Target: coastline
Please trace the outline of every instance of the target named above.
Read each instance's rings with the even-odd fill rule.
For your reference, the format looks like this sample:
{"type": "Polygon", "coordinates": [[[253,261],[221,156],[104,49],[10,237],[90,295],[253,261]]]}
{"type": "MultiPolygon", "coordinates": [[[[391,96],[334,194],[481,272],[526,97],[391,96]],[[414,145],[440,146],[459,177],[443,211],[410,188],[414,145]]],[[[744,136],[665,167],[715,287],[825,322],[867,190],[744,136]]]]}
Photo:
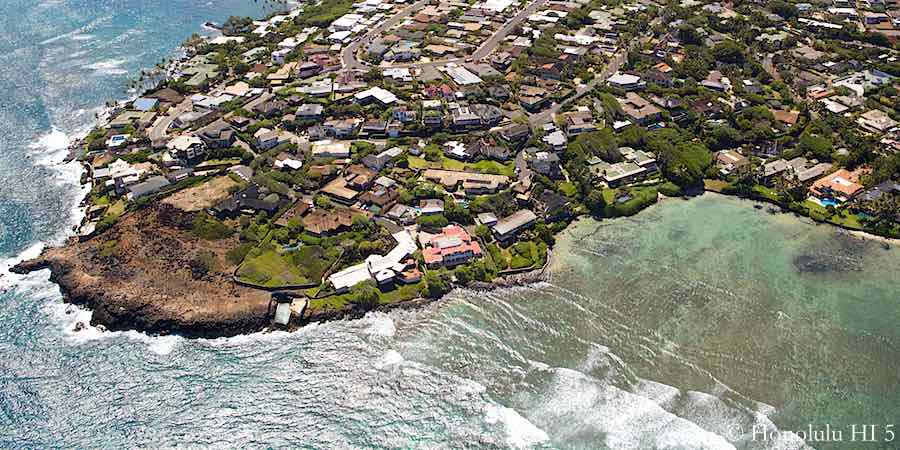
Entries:
{"type": "MultiPolygon", "coordinates": [[[[236,298],[253,300],[246,306],[219,316],[217,307],[196,307],[191,301],[205,303],[213,297],[198,299],[196,293],[179,293],[166,297],[159,294],[150,301],[144,300],[142,291],[117,292],[108,282],[118,277],[114,263],[104,262],[108,278],[101,282],[80,264],[83,252],[73,249],[88,249],[94,263],[111,259],[105,252],[104,244],[117,239],[99,242],[109,231],[85,233],[86,218],[83,211],[90,206],[90,196],[84,195],[78,204],[82,214],[81,223],[73,226],[73,232],[64,245],[45,248],[38,258],[20,262],[9,270],[15,274],[50,269],[50,281],[60,286],[65,302],[84,306],[93,311],[92,324],[101,325],[111,330],[134,330],[155,334],[179,334],[189,337],[214,337],[238,335],[272,328],[274,316],[273,300],[269,296],[271,291],[240,285],[231,278],[225,280],[217,274],[202,274],[211,278],[189,279],[184,285],[188,291],[200,283],[224,282],[221,286],[209,287],[211,295],[234,294],[236,298]],[[198,317],[184,317],[183,312],[167,305],[178,302],[198,317]],[[152,300],[166,305],[153,305],[152,300]]],[[[287,325],[291,330],[313,322],[360,318],[373,309],[382,311],[419,307],[442,300],[445,294],[435,298],[417,298],[366,308],[350,303],[338,308],[313,310],[307,314],[301,313],[287,325]]],[[[551,245],[543,267],[517,274],[497,277],[489,282],[473,282],[464,287],[482,291],[532,284],[543,279],[554,255],[551,245]]],[[[788,209],[773,200],[758,196],[727,193],[702,188],[698,191],[679,197],[686,200],[709,191],[720,195],[742,198],[778,206],[782,212],[792,212],[798,217],[806,217],[815,224],[835,225],[856,237],[876,240],[886,244],[900,244],[900,240],[875,235],[862,230],[848,228],[838,223],[822,222],[788,209]]],[[[172,51],[177,55],[162,71],[162,77],[152,86],[141,86],[131,100],[176,77],[189,55],[181,46],[172,51]]],[[[87,133],[70,141],[68,161],[78,159],[83,171],[81,175],[82,187],[92,187],[95,183],[90,163],[79,159],[76,150],[83,147],[87,133]]],[[[124,99],[106,107],[94,126],[103,127],[130,99],[124,99]]],[[[127,213],[136,230],[149,213],[141,209],[127,213]]],[[[658,193],[655,201],[636,210],[634,214],[656,203],[676,199],[658,193]]],[[[165,277],[163,267],[147,273],[165,277]]],[[[182,268],[193,262],[188,258],[181,258],[182,268]]],[[[166,269],[179,270],[179,266],[170,264],[166,269]]],[[[147,264],[138,262],[134,266],[143,269],[147,264]]]]}
{"type": "MultiPolygon", "coordinates": [[[[205,338],[228,337],[258,332],[281,330],[295,331],[309,324],[340,320],[360,319],[370,312],[418,308],[442,301],[450,292],[435,298],[417,298],[366,308],[350,303],[341,308],[306,310],[292,316],[288,326],[277,326],[274,322],[275,303],[270,296],[272,292],[232,285],[230,291],[240,290],[245,295],[261,294],[255,306],[228,315],[201,314],[199,318],[185,318],[173,311],[160,310],[152,307],[138,295],[129,296],[86,285],[76,276],[75,263],[55,255],[75,246],[83,246],[97,240],[92,238],[80,243],[74,235],[65,245],[45,248],[37,258],[21,262],[10,268],[10,272],[20,274],[46,269],[50,271],[50,281],[59,286],[64,302],[81,306],[93,312],[91,324],[112,331],[134,330],[152,335],[178,335],[190,338],[205,338]]],[[[553,247],[549,247],[547,257],[542,268],[506,276],[500,276],[489,282],[472,282],[465,286],[455,285],[451,287],[483,291],[530,285],[547,280],[548,270],[559,256],[553,247]]],[[[857,239],[872,240],[887,245],[899,245],[900,241],[860,231],[836,227],[857,239]]],[[[712,194],[749,200],[760,205],[770,203],[759,199],[708,191],[712,194]]],[[[782,209],[780,213],[792,213],[798,219],[808,219],[810,225],[833,225],[816,221],[792,211],[782,209]]],[[[660,195],[660,201],[648,206],[678,199],[690,201],[692,197],[669,197],[660,195]]],[[[569,229],[576,220],[589,216],[576,216],[557,236],[569,229]]],[[[133,216],[140,216],[144,211],[128,213],[133,216]]]]}

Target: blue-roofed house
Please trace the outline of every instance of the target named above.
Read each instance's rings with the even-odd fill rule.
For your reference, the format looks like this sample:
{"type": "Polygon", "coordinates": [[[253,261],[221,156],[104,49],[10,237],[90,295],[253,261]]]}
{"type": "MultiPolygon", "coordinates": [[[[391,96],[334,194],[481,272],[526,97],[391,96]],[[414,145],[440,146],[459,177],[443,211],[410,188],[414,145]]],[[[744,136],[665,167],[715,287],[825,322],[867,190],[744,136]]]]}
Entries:
{"type": "Polygon", "coordinates": [[[139,111],[150,111],[156,108],[158,104],[158,99],[142,97],[137,99],[133,103],[133,108],[139,111]]]}

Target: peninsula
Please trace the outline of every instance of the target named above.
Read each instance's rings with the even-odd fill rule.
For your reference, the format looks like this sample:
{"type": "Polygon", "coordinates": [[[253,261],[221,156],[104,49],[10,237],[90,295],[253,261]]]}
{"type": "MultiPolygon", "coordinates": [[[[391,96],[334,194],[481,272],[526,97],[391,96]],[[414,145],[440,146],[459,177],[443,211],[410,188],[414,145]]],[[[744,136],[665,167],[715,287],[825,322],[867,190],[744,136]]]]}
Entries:
{"type": "Polygon", "coordinates": [[[465,2],[386,0],[324,0],[258,20],[231,16],[215,37],[194,36],[184,43],[184,58],[144,73],[132,84],[143,92],[138,98],[114,105],[90,134],[72,145],[72,155],[86,167],[86,219],[67,244],[13,268],[17,273],[48,269],[67,301],[93,310],[93,322],[111,329],[202,337],[224,336],[360,315],[374,309],[415,305],[439,298],[455,286],[484,286],[542,273],[556,234],[579,216],[607,218],[636,214],[662,196],[693,196],[706,190],[758,199],[820,222],[888,237],[900,237],[900,51],[900,12],[895,5],[756,2],[578,0],[492,0],[465,2]]]}

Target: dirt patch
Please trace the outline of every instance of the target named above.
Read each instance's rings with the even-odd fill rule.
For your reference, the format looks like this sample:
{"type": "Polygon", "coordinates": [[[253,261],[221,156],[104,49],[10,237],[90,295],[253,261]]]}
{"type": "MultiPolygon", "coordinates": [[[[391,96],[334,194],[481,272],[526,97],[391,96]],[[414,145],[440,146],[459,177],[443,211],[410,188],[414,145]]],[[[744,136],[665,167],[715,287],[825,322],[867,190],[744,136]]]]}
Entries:
{"type": "Polygon", "coordinates": [[[51,279],[59,284],[67,302],[85,305],[94,311],[93,322],[115,330],[135,329],[155,333],[177,333],[185,335],[206,337],[234,335],[261,330],[269,324],[271,309],[269,293],[240,286],[233,282],[231,274],[235,267],[226,257],[227,251],[239,245],[237,237],[211,241],[197,238],[191,231],[193,216],[166,205],[160,205],[127,214],[111,229],[99,236],[84,242],[71,242],[66,247],[49,249],[38,259],[26,262],[14,268],[20,273],[49,267],[52,273],[51,279]]]}
{"type": "Polygon", "coordinates": [[[179,191],[163,200],[162,203],[172,206],[183,211],[191,212],[200,211],[211,207],[228,197],[231,189],[235,189],[240,185],[228,176],[220,176],[200,185],[179,191]]]}

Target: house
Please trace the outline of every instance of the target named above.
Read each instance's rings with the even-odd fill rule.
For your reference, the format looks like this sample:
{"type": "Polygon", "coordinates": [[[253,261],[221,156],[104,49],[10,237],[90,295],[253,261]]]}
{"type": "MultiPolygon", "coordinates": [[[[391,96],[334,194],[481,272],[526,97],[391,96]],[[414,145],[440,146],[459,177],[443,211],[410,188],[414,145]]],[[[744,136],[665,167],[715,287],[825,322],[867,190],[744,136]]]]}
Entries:
{"type": "Polygon", "coordinates": [[[254,174],[253,169],[247,166],[243,165],[236,165],[229,168],[229,172],[235,174],[242,180],[246,182],[250,181],[254,174]]]}
{"type": "Polygon", "coordinates": [[[387,106],[395,103],[399,100],[394,94],[380,87],[376,86],[360,92],[354,95],[355,100],[360,104],[365,105],[376,101],[383,106],[387,106]]]}
{"type": "Polygon", "coordinates": [[[711,70],[706,78],[699,83],[701,86],[718,91],[728,91],[731,86],[730,80],[717,70],[711,70]]]}
{"type": "Polygon", "coordinates": [[[311,150],[313,156],[321,158],[349,158],[351,153],[351,143],[347,142],[337,142],[329,140],[320,140],[312,143],[311,150]]]}
{"type": "Polygon", "coordinates": [[[156,176],[150,178],[143,182],[132,185],[128,187],[128,196],[130,200],[136,200],[142,197],[155,194],[161,191],[170,185],[169,180],[163,176],[156,176]]]}
{"type": "Polygon", "coordinates": [[[420,201],[419,206],[419,211],[421,215],[432,215],[443,214],[445,205],[444,200],[440,199],[425,199],[420,201]]]}
{"type": "Polygon", "coordinates": [[[252,111],[266,118],[273,118],[282,115],[288,105],[285,101],[274,99],[270,99],[252,107],[252,111]]]}
{"type": "Polygon", "coordinates": [[[179,93],[173,89],[169,88],[165,88],[150,94],[146,95],[145,98],[150,98],[159,100],[160,103],[164,105],[171,105],[180,104],[184,100],[184,96],[179,93]]]}
{"type": "Polygon", "coordinates": [[[565,129],[568,136],[574,136],[583,133],[592,132],[598,129],[589,110],[581,110],[565,114],[565,129]]]}
{"type": "Polygon", "coordinates": [[[167,146],[173,157],[187,161],[195,161],[206,155],[207,151],[206,147],[201,139],[193,135],[181,135],[169,142],[167,146]]]}
{"type": "Polygon", "coordinates": [[[468,107],[461,106],[451,110],[451,115],[452,125],[457,128],[476,127],[481,125],[481,118],[477,113],[468,107]]]}
{"type": "Polygon", "coordinates": [[[325,108],[320,104],[312,103],[314,104],[303,104],[297,109],[296,114],[297,119],[303,121],[314,121],[320,119],[325,108]]]}
{"type": "Polygon", "coordinates": [[[349,230],[352,225],[354,216],[364,215],[363,213],[354,209],[342,207],[336,207],[331,210],[328,210],[319,208],[306,215],[303,219],[304,230],[316,236],[323,236],[337,234],[344,231],[349,230]]]}
{"type": "Polygon", "coordinates": [[[262,187],[252,182],[246,189],[236,192],[213,207],[212,211],[217,217],[224,218],[234,218],[239,216],[244,213],[249,214],[256,214],[261,212],[271,217],[283,206],[287,204],[286,200],[282,198],[278,193],[271,192],[266,188],[262,187]]]}
{"type": "Polygon", "coordinates": [[[625,99],[617,98],[617,99],[625,115],[635,123],[641,125],[646,125],[660,119],[662,111],[640,96],[632,92],[627,92],[625,99]]]}
{"type": "Polygon", "coordinates": [[[392,147],[376,155],[372,154],[366,155],[361,162],[370,169],[378,172],[388,166],[393,160],[401,155],[403,151],[400,147],[392,147]]]}
{"type": "Polygon", "coordinates": [[[302,168],[303,162],[300,158],[295,155],[285,152],[280,152],[276,157],[273,166],[277,169],[288,170],[286,169],[294,170],[298,170],[302,168]]]}
{"type": "Polygon", "coordinates": [[[190,127],[196,124],[201,124],[208,121],[212,116],[212,110],[206,109],[199,109],[195,111],[189,111],[178,115],[172,123],[173,128],[185,128],[190,127]]]}
{"type": "Polygon", "coordinates": [[[156,113],[151,111],[146,112],[134,111],[127,111],[120,114],[108,123],[110,129],[122,130],[128,127],[132,127],[138,129],[138,130],[148,128],[152,123],[156,116],[156,113]]]}
{"type": "Polygon", "coordinates": [[[791,126],[795,125],[799,119],[800,113],[799,111],[792,111],[776,109],[770,109],[770,111],[773,115],[774,119],[786,125],[791,126]]]}
{"type": "Polygon", "coordinates": [[[525,124],[515,124],[502,128],[500,131],[501,138],[510,143],[518,143],[526,141],[531,136],[531,129],[529,125],[525,124]]]}
{"type": "Polygon", "coordinates": [[[519,233],[533,225],[537,219],[536,215],[533,211],[526,209],[518,211],[511,215],[497,221],[494,225],[492,229],[497,240],[501,242],[507,242],[519,233]]]}
{"type": "Polygon", "coordinates": [[[548,91],[544,88],[533,86],[525,85],[520,87],[518,98],[519,102],[524,108],[530,112],[536,112],[547,106],[549,104],[548,91]]]}
{"type": "Polygon", "coordinates": [[[352,137],[357,131],[360,123],[357,119],[347,119],[326,121],[323,125],[323,127],[327,133],[339,139],[344,139],[352,137]]]}
{"type": "Polygon", "coordinates": [[[397,182],[385,176],[382,176],[375,179],[369,191],[363,193],[359,198],[360,203],[369,206],[369,210],[375,213],[381,213],[398,198],[400,194],[397,182]]]}
{"type": "Polygon", "coordinates": [[[832,173],[827,175],[815,181],[809,189],[812,195],[820,200],[832,200],[843,203],[849,200],[862,191],[865,187],[858,183],[860,174],[858,171],[850,172],[845,169],[840,169],[832,173]]]}
{"type": "Polygon", "coordinates": [[[787,162],[791,167],[794,178],[801,183],[806,183],[825,174],[832,168],[832,164],[823,162],[822,164],[814,160],[809,162],[806,158],[798,157],[787,162]]]}
{"type": "Polygon", "coordinates": [[[312,77],[322,72],[323,68],[320,64],[312,61],[307,61],[300,64],[297,69],[297,73],[299,78],[304,79],[312,77]]]}
{"type": "Polygon", "coordinates": [[[549,133],[542,138],[542,142],[548,145],[548,147],[554,151],[562,151],[566,149],[568,140],[566,135],[560,130],[555,129],[549,133]]]}
{"type": "Polygon", "coordinates": [[[406,205],[400,204],[396,204],[386,212],[386,217],[392,220],[403,225],[409,225],[415,222],[418,213],[416,209],[406,205]]]}
{"type": "Polygon", "coordinates": [[[277,131],[266,128],[261,128],[253,135],[258,149],[265,150],[269,150],[279,145],[280,141],[279,133],[277,131]]]}
{"type": "Polygon", "coordinates": [[[197,134],[207,147],[214,149],[222,149],[231,147],[236,140],[236,135],[230,124],[220,119],[198,130],[197,134]]]}
{"type": "Polygon", "coordinates": [[[392,113],[392,118],[397,121],[404,123],[411,123],[417,120],[417,112],[412,110],[404,106],[393,108],[392,113]]]}
{"type": "Polygon", "coordinates": [[[511,158],[512,152],[507,148],[500,145],[496,145],[494,141],[482,138],[472,143],[468,147],[468,151],[474,158],[478,158],[499,161],[505,161],[511,158]]]}
{"type": "Polygon", "coordinates": [[[422,255],[426,265],[431,268],[444,267],[451,267],[466,263],[482,255],[482,250],[479,243],[475,240],[461,227],[457,225],[448,225],[442,229],[441,233],[432,236],[423,247],[422,255]]]}
{"type": "Polygon", "coordinates": [[[646,84],[639,76],[631,74],[617,72],[607,79],[607,83],[612,87],[628,91],[638,90],[644,88],[646,84]]]}
{"type": "Polygon", "coordinates": [[[533,156],[528,161],[531,167],[535,172],[553,179],[561,178],[562,174],[559,156],[555,153],[542,151],[533,153],[533,156]]]}
{"type": "Polygon", "coordinates": [[[550,190],[546,190],[538,197],[538,203],[541,208],[541,214],[545,222],[555,222],[568,219],[572,217],[572,210],[569,199],[565,196],[550,190]]]}
{"type": "Polygon", "coordinates": [[[363,262],[344,269],[329,276],[328,280],[333,285],[336,292],[346,292],[353,286],[373,279],[379,287],[389,286],[396,280],[403,282],[409,282],[421,277],[415,264],[409,257],[416,251],[417,247],[411,235],[405,229],[391,235],[398,244],[385,255],[370,255],[363,262]]]}
{"type": "Polygon", "coordinates": [[[422,174],[426,180],[441,184],[450,191],[454,191],[461,187],[467,195],[482,195],[495,193],[505,188],[509,185],[509,180],[508,176],[468,172],[437,169],[428,169],[422,174]]]}
{"type": "Polygon", "coordinates": [[[882,134],[898,126],[898,123],[881,110],[873,109],[861,115],[857,120],[857,122],[863,130],[873,133],[882,134]]]}
{"type": "Polygon", "coordinates": [[[631,161],[627,161],[611,164],[602,161],[598,158],[590,160],[591,172],[597,176],[609,186],[614,187],[631,183],[643,178],[649,173],[648,169],[637,164],[631,161]]]}
{"type": "Polygon", "coordinates": [[[721,173],[727,175],[741,169],[749,166],[750,162],[748,158],[734,150],[723,150],[716,153],[716,163],[721,173]]]}
{"type": "Polygon", "coordinates": [[[483,213],[479,213],[476,217],[477,223],[487,226],[487,227],[491,227],[496,224],[498,220],[495,214],[488,212],[483,213]]]}
{"type": "Polygon", "coordinates": [[[382,135],[386,134],[387,128],[387,123],[382,120],[374,119],[376,120],[368,120],[363,123],[360,132],[363,135],[382,135]]]}
{"type": "Polygon", "coordinates": [[[320,192],[329,196],[333,200],[339,203],[349,206],[354,204],[360,192],[350,187],[346,177],[338,177],[325,185],[320,191],[320,192]]]}

